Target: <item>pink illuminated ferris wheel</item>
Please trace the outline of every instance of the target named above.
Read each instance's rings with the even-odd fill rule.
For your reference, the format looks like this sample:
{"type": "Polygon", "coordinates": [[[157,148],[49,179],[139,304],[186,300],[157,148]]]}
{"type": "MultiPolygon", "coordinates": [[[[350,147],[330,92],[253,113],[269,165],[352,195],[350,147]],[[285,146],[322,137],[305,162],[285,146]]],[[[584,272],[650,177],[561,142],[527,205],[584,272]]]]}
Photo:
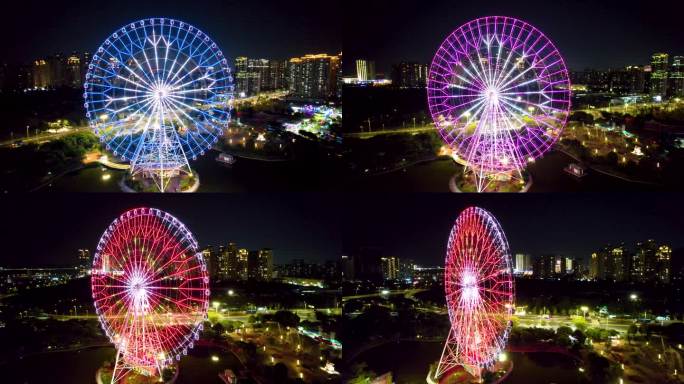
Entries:
{"type": "Polygon", "coordinates": [[[490,213],[478,207],[470,207],[463,211],[457,219],[449,237],[445,265],[445,292],[451,327],[435,376],[437,378],[456,367],[461,366],[479,378],[481,369],[491,366],[505,347],[510,327],[510,319],[514,309],[514,282],[512,276],[511,256],[506,238],[500,225],[490,213]]]}
{"type": "Polygon", "coordinates": [[[519,174],[526,164],[544,155],[559,138],[569,113],[571,96],[568,72],[561,55],[552,42],[539,30],[523,21],[509,17],[494,16],[480,18],[464,24],[449,35],[437,50],[430,67],[427,86],[429,108],[435,125],[444,141],[451,147],[456,159],[477,174],[479,191],[486,190],[486,179],[501,173],[519,174]]]}
{"type": "Polygon", "coordinates": [[[199,337],[208,310],[209,282],[206,264],[190,231],[176,218],[165,212],[150,208],[138,208],[126,212],[112,222],[100,239],[95,256],[91,273],[92,292],[96,310],[104,331],[118,350],[111,383],[118,382],[132,370],[148,376],[161,374],[162,369],[185,355],[199,337]]]}

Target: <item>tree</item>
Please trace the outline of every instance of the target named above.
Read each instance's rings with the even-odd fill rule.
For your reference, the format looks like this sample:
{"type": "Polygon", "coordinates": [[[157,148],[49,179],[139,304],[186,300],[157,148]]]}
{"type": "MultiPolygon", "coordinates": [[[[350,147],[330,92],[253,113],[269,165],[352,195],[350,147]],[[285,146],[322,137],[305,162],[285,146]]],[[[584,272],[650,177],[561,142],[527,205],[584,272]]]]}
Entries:
{"type": "Polygon", "coordinates": [[[615,382],[620,374],[620,370],[618,366],[612,363],[606,358],[594,352],[590,352],[587,356],[587,373],[591,381],[591,382],[604,383],[615,382]]]}
{"type": "Polygon", "coordinates": [[[583,317],[579,316],[575,316],[572,320],[573,324],[578,329],[583,331],[587,329],[588,325],[587,320],[583,317]]]}
{"type": "Polygon", "coordinates": [[[273,316],[273,321],[278,322],[281,326],[290,327],[298,327],[300,320],[299,316],[294,313],[289,311],[282,310],[276,312],[273,316]]]}
{"type": "Polygon", "coordinates": [[[364,361],[359,363],[355,364],[350,368],[351,374],[351,379],[346,382],[349,384],[365,384],[369,382],[376,377],[375,372],[369,370],[367,365],[364,361]]]}

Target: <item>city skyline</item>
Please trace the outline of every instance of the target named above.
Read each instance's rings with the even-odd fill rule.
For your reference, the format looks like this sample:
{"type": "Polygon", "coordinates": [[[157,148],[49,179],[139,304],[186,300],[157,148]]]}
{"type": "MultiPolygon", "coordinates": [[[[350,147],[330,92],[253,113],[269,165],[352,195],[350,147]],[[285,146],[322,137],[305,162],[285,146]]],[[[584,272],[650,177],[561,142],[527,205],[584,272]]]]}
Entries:
{"type": "Polygon", "coordinates": [[[644,196],[637,194],[603,195],[599,194],[577,195],[571,194],[525,195],[470,196],[466,197],[434,194],[428,199],[419,199],[419,195],[389,196],[381,202],[361,203],[346,218],[343,236],[343,253],[352,255],[360,247],[371,246],[380,248],[383,256],[393,256],[425,266],[438,266],[443,264],[445,250],[450,228],[460,211],[470,206],[479,206],[493,213],[501,223],[509,242],[512,255],[519,253],[529,253],[535,258],[548,254],[556,254],[581,260],[586,265],[592,252],[602,247],[624,243],[627,248],[633,248],[637,242],[653,239],[660,244],[669,244],[674,251],[684,247],[684,242],[679,235],[683,229],[678,219],[684,212],[676,204],[677,194],[645,195],[658,198],[645,204],[644,196]],[[399,211],[393,207],[401,204],[407,208],[399,211]]]}
{"type": "Polygon", "coordinates": [[[0,226],[5,238],[15,240],[3,251],[3,267],[39,267],[76,265],[78,261],[78,250],[84,248],[94,251],[102,234],[114,219],[126,210],[141,207],[157,208],[170,213],[182,221],[195,236],[201,248],[223,245],[233,241],[241,248],[252,250],[273,248],[275,264],[285,264],[294,259],[303,259],[309,262],[322,262],[339,258],[340,242],[336,223],[327,219],[337,216],[337,207],[328,206],[322,196],[308,195],[277,196],[269,195],[235,195],[229,199],[217,194],[208,194],[189,198],[185,196],[151,196],[118,195],[116,199],[109,199],[104,195],[88,195],[66,194],[47,201],[35,201],[25,196],[4,199],[0,202],[2,211],[15,218],[11,223],[4,221],[0,226]],[[32,240],[35,235],[40,236],[40,241],[32,240]]]}
{"type": "Polygon", "coordinates": [[[68,55],[72,52],[93,52],[111,32],[132,21],[153,17],[175,18],[197,26],[214,40],[231,59],[241,55],[253,57],[287,58],[314,52],[338,53],[342,50],[341,32],[341,19],[334,10],[338,8],[336,2],[322,6],[307,0],[294,7],[278,3],[269,3],[266,7],[263,1],[245,2],[206,0],[190,4],[179,0],[138,2],[127,0],[123,3],[46,3],[31,0],[12,4],[13,12],[4,12],[0,30],[7,35],[22,35],[23,44],[9,44],[9,40],[0,46],[0,61],[15,64],[26,63],[41,57],[56,53],[68,55]]]}
{"type": "MultiPolygon", "coordinates": [[[[418,2],[412,0],[390,3],[382,1],[364,5],[365,13],[352,12],[346,17],[354,20],[354,28],[345,29],[345,53],[349,58],[375,60],[377,72],[389,75],[390,67],[403,61],[430,64],[435,51],[448,34],[469,20],[484,16],[505,15],[519,18],[528,22],[543,31],[561,52],[570,70],[619,68],[631,65],[648,65],[652,54],[663,51],[672,55],[684,55],[684,48],[681,44],[684,34],[677,26],[675,13],[663,12],[663,8],[631,0],[618,2],[612,0],[593,3],[581,1],[562,1],[550,3],[536,0],[514,3],[499,0],[486,3],[457,3],[442,1],[433,3],[430,7],[421,6],[418,2]]],[[[344,75],[354,74],[355,67],[353,61],[346,61],[344,75]]],[[[675,10],[679,7],[673,0],[667,6],[675,10]]]]}

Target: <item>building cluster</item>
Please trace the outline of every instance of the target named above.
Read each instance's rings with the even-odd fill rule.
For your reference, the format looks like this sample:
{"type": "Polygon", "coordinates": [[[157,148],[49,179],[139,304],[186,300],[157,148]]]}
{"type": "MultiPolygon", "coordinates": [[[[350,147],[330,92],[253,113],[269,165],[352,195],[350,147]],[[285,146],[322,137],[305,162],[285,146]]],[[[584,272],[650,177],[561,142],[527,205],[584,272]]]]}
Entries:
{"type": "Polygon", "coordinates": [[[390,79],[385,78],[385,75],[376,73],[375,61],[364,59],[357,59],[355,62],[355,76],[345,78],[345,84],[366,85],[370,84],[375,85],[390,85],[400,88],[423,88],[426,86],[429,66],[425,64],[414,62],[402,62],[392,66],[390,79]]]}
{"type": "Polygon", "coordinates": [[[289,89],[287,73],[288,65],[288,60],[256,59],[252,59],[245,57],[237,57],[235,61],[234,80],[235,90],[239,97],[247,97],[256,95],[263,92],[289,89]]]}
{"type": "Polygon", "coordinates": [[[341,278],[340,267],[340,262],[333,260],[329,260],[322,263],[311,263],[307,262],[303,259],[293,259],[290,263],[286,264],[276,265],[275,269],[275,273],[278,278],[284,277],[288,277],[308,279],[317,279],[330,281],[333,280],[338,280],[341,278]]]}
{"type": "Polygon", "coordinates": [[[570,257],[553,254],[542,255],[535,258],[528,254],[518,253],[513,256],[513,271],[515,275],[529,277],[537,279],[584,279],[601,281],[646,283],[651,284],[656,283],[667,284],[680,277],[673,269],[672,262],[672,248],[668,245],[658,243],[651,239],[646,241],[637,243],[634,248],[630,249],[623,244],[602,247],[591,254],[588,265],[570,257]]]}
{"type": "MultiPolygon", "coordinates": [[[[244,57],[236,57],[234,64],[234,82],[236,94],[241,97],[253,96],[263,92],[282,90],[289,90],[292,98],[314,101],[318,101],[341,97],[341,55],[311,54],[286,60],[264,59],[256,59],[244,57]]],[[[29,65],[18,66],[0,65],[0,89],[53,89],[63,87],[80,88],[83,84],[91,59],[90,53],[73,53],[69,55],[57,54],[37,59],[29,65]]]]}
{"type": "Polygon", "coordinates": [[[82,276],[78,268],[0,268],[0,294],[14,294],[28,290],[34,289],[61,285],[65,284],[71,280],[82,276]]]}
{"type": "Polygon", "coordinates": [[[234,74],[236,94],[240,97],[247,97],[254,96],[262,92],[282,90],[288,90],[291,98],[312,101],[319,101],[341,97],[341,55],[312,54],[293,58],[287,60],[259,59],[241,57],[235,58],[235,70],[234,74]]]}
{"type": "Polygon", "coordinates": [[[64,87],[79,88],[83,85],[88,66],[90,62],[91,58],[89,53],[74,53],[68,55],[64,55],[60,53],[37,59],[29,65],[16,66],[0,65],[0,89],[39,89],[44,90],[64,87]]]}
{"type": "Polygon", "coordinates": [[[654,240],[650,239],[643,242],[637,243],[635,249],[631,250],[622,245],[604,247],[592,253],[589,263],[589,278],[596,280],[601,280],[621,282],[654,283],[670,283],[673,276],[671,262],[672,250],[670,246],[658,243],[654,240]]]}
{"type": "Polygon", "coordinates": [[[532,277],[539,279],[560,278],[573,276],[578,277],[582,274],[579,265],[576,259],[561,255],[547,254],[536,258],[532,264],[532,277]]]}
{"type": "Polygon", "coordinates": [[[401,259],[395,256],[390,256],[384,255],[381,249],[376,247],[360,247],[349,255],[342,255],[341,270],[344,280],[367,281],[378,283],[389,281],[411,281],[425,279],[433,280],[435,273],[440,274],[443,278],[443,268],[438,268],[442,271],[435,271],[430,268],[423,268],[415,264],[412,260],[406,259],[401,259]]]}
{"type": "Polygon", "coordinates": [[[268,281],[272,280],[274,276],[273,259],[273,250],[268,248],[264,248],[257,250],[249,250],[245,248],[239,248],[236,243],[231,242],[226,245],[222,245],[217,247],[212,246],[205,248],[202,252],[208,268],[210,279],[214,281],[268,281]]]}
{"type": "Polygon", "coordinates": [[[663,99],[684,97],[684,56],[671,56],[666,53],[657,53],[652,55],[650,64],[641,66],[629,66],[620,69],[575,71],[570,74],[572,84],[585,86],[587,91],[594,93],[607,93],[617,95],[634,95],[647,94],[655,98],[663,99]]]}
{"type": "Polygon", "coordinates": [[[422,88],[426,87],[429,68],[427,64],[412,62],[402,62],[392,66],[392,83],[395,87],[404,88],[422,88]]]}

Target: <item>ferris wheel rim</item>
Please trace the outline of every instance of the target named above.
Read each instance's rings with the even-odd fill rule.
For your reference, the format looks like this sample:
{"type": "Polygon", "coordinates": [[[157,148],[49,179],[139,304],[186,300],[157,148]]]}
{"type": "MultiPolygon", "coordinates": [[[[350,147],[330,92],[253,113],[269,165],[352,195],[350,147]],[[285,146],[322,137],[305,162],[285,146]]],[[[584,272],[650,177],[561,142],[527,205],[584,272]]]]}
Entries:
{"type": "MultiPolygon", "coordinates": [[[[460,345],[458,350],[464,363],[475,366],[488,366],[496,359],[498,352],[502,350],[511,327],[510,320],[513,310],[515,292],[512,275],[509,245],[500,224],[492,214],[480,207],[468,207],[460,213],[452,228],[449,238],[447,253],[445,260],[445,289],[448,313],[451,324],[450,337],[460,345]],[[480,225],[494,233],[499,249],[497,256],[498,264],[491,266],[486,274],[499,271],[496,275],[486,276],[488,280],[495,281],[496,292],[483,295],[483,288],[488,282],[480,279],[481,270],[469,263],[467,268],[462,269],[454,263],[456,258],[463,256],[454,246],[464,243],[455,243],[457,237],[463,235],[463,231],[473,230],[465,227],[472,224],[470,220],[484,220],[480,225]],[[473,337],[481,337],[483,342],[489,345],[473,345],[473,337]],[[477,291],[473,290],[469,292],[470,284],[477,287],[477,291]],[[455,285],[460,285],[455,293],[453,290],[455,285]],[[496,302],[492,302],[494,295],[498,296],[496,302]],[[478,301],[477,307],[468,307],[478,301]],[[464,281],[469,278],[468,274],[472,274],[472,280],[464,281]],[[486,303],[483,297],[490,299],[486,303]]],[[[467,249],[463,251],[472,256],[473,250],[467,249]]],[[[479,257],[470,257],[470,261],[479,261],[479,257]]],[[[484,260],[488,263],[492,260],[484,260]]]]}
{"type": "MultiPolygon", "coordinates": [[[[182,149],[183,156],[194,160],[209,150],[222,134],[230,119],[233,96],[233,78],[227,59],[216,43],[204,32],[188,23],[170,18],[147,18],[124,25],[107,37],[97,50],[88,66],[84,88],[84,105],[89,124],[102,143],[117,157],[125,161],[131,161],[136,158],[141,140],[141,132],[153,129],[149,125],[150,117],[163,110],[166,115],[153,125],[160,126],[170,120],[182,149]],[[213,95],[205,97],[187,97],[195,91],[207,91],[199,87],[194,89],[174,88],[184,84],[155,84],[154,73],[158,66],[150,65],[150,61],[145,52],[151,49],[148,44],[153,45],[156,54],[158,45],[166,46],[165,53],[176,52],[176,60],[181,54],[197,63],[196,69],[202,65],[212,68],[218,74],[209,88],[213,95]],[[112,59],[126,76],[108,69],[104,61],[112,59]],[[162,101],[155,99],[154,94],[159,87],[167,92],[162,101]],[[136,65],[130,70],[124,58],[134,60],[136,65]],[[120,108],[107,108],[109,103],[126,104],[120,108]],[[204,52],[190,52],[194,45],[204,48],[204,52]],[[196,104],[209,105],[207,112],[196,104]],[[145,61],[138,61],[136,55],[145,56],[145,61]],[[124,88],[116,86],[119,82],[127,84],[124,88]],[[175,40],[170,36],[175,32],[175,40]],[[128,101],[136,102],[129,106],[128,101]],[[212,104],[222,106],[213,108],[212,104]],[[125,113],[126,117],[118,118],[125,113]]],[[[173,69],[171,57],[156,57],[157,61],[162,61],[164,70],[173,69]]],[[[176,75],[188,75],[179,63],[176,75]]],[[[164,76],[169,76],[173,71],[168,71],[164,76]]],[[[190,76],[195,76],[201,71],[197,71],[190,76]]]]}
{"type": "MultiPolygon", "coordinates": [[[[428,71],[427,90],[429,110],[440,136],[459,158],[465,159],[470,167],[489,172],[504,172],[522,168],[529,162],[544,155],[557,141],[567,122],[571,105],[569,76],[563,57],[552,41],[536,27],[520,19],[503,16],[486,16],[466,22],[446,36],[435,53],[428,71]],[[481,54],[483,40],[488,49],[495,39],[499,47],[510,46],[512,40],[520,40],[523,32],[529,37],[535,34],[536,40],[532,43],[532,48],[541,41],[544,45],[530,56],[535,56],[541,52],[548,52],[544,60],[551,56],[555,62],[541,62],[544,71],[549,68],[558,68],[556,72],[535,76],[536,84],[542,84],[541,79],[547,77],[557,78],[550,84],[531,91],[548,98],[551,94],[551,105],[546,101],[529,102],[525,92],[520,93],[512,92],[521,82],[496,90],[496,108],[490,108],[495,112],[486,114],[493,123],[483,125],[484,127],[494,126],[494,134],[481,133],[480,127],[482,111],[490,107],[483,97],[476,97],[455,93],[465,101],[460,106],[456,103],[450,104],[444,101],[452,96],[435,84],[457,71],[452,66],[445,68],[444,64],[450,60],[457,62],[462,59],[470,60],[481,54]],[[468,134],[468,128],[474,121],[478,122],[475,134],[468,134]],[[464,35],[466,40],[466,45],[456,45],[464,35]],[[465,116],[465,123],[453,122],[465,116]],[[501,26],[490,32],[489,25],[501,26]],[[482,31],[485,27],[487,31],[483,38],[482,31]],[[490,136],[501,136],[498,140],[490,136]],[[526,120],[533,120],[532,125],[526,120]],[[539,117],[538,111],[544,115],[539,117]],[[518,36],[512,36],[516,31],[518,36]]],[[[499,65],[499,55],[488,56],[484,59],[488,68],[493,57],[499,65]]],[[[515,44],[510,49],[511,53],[526,46],[515,44]]],[[[484,94],[482,87],[468,90],[484,94]]],[[[535,62],[528,69],[535,68],[541,63],[535,62]]],[[[468,80],[465,75],[458,80],[468,80]]],[[[441,82],[446,87],[450,82],[441,82]]],[[[492,84],[481,84],[485,87],[492,84]]]]}
{"type": "MultiPolygon", "coordinates": [[[[125,212],[114,220],[105,231],[100,239],[94,256],[91,283],[95,308],[102,327],[106,334],[129,363],[147,366],[155,364],[162,365],[169,364],[191,349],[201,330],[208,310],[209,285],[208,275],[205,261],[197,250],[197,243],[192,234],[183,223],[169,213],[153,208],[136,208],[125,212]],[[109,250],[109,245],[118,231],[131,221],[149,218],[150,225],[164,226],[176,236],[174,240],[186,242],[189,248],[187,260],[196,263],[195,267],[183,271],[194,271],[195,277],[185,278],[183,282],[201,279],[198,287],[180,287],[174,288],[170,285],[158,287],[146,285],[145,289],[158,305],[142,315],[131,315],[131,302],[121,297],[130,293],[131,288],[123,278],[114,278],[116,285],[99,284],[104,274],[98,270],[105,261],[101,260],[109,250]],[[186,324],[174,324],[179,313],[158,313],[156,310],[164,299],[170,301],[178,298],[159,293],[165,289],[170,289],[201,302],[190,315],[183,319],[191,322],[186,324]],[[147,333],[159,339],[148,342],[154,346],[143,353],[139,349],[139,335],[135,334],[132,324],[128,330],[122,325],[128,321],[138,322],[144,326],[147,321],[151,330],[147,333]],[[169,324],[156,326],[154,319],[146,319],[155,316],[159,318],[166,315],[169,324]],[[112,305],[108,300],[113,298],[124,301],[124,305],[111,311],[112,305]],[[158,355],[163,353],[163,359],[158,355]],[[177,334],[182,332],[185,336],[177,334]]],[[[135,271],[127,270],[125,277],[137,278],[135,271]]],[[[150,284],[164,285],[156,281],[149,281],[150,284]]],[[[170,240],[164,247],[173,246],[170,240]]],[[[157,272],[162,273],[165,267],[161,267],[157,272]]],[[[156,274],[151,277],[157,278],[156,274]]]]}

